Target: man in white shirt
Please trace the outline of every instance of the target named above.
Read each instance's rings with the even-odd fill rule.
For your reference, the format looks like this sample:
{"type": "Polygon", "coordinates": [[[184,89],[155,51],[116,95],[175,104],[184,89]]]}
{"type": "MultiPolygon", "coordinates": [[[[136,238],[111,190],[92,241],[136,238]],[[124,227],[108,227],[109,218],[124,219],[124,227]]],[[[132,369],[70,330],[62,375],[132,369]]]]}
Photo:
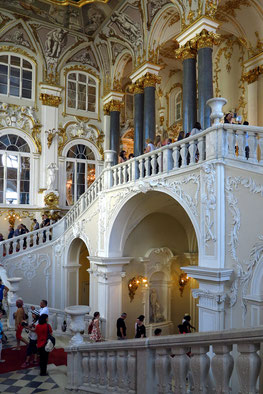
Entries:
{"type": "MultiPolygon", "coordinates": [[[[42,313],[43,314],[49,315],[49,310],[47,306],[47,301],[45,300],[41,300],[40,305],[39,313],[41,317],[42,313]]],[[[35,307],[33,306],[30,307],[32,308],[30,309],[35,310],[35,307]]]]}

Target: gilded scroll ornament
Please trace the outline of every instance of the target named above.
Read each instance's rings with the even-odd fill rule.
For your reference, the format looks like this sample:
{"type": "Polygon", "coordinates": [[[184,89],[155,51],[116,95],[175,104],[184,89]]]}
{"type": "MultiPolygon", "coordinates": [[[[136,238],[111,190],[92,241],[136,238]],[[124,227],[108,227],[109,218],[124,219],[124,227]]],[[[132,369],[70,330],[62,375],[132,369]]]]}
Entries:
{"type": "Polygon", "coordinates": [[[197,49],[198,50],[204,48],[214,47],[212,46],[214,45],[218,45],[220,42],[220,35],[216,34],[217,33],[210,32],[205,29],[203,29],[194,39],[196,43],[197,49]]]}
{"type": "Polygon", "coordinates": [[[52,144],[53,140],[58,133],[58,131],[56,131],[53,127],[52,131],[50,128],[47,132],[46,130],[47,136],[47,142],[48,148],[50,148],[52,144]]]}
{"type": "Polygon", "coordinates": [[[56,209],[58,207],[59,203],[59,196],[57,195],[53,192],[50,192],[52,193],[48,193],[44,198],[45,207],[46,206],[50,209],[56,209]]]}
{"type": "Polygon", "coordinates": [[[130,85],[129,87],[129,91],[134,94],[140,94],[144,92],[144,87],[142,81],[137,80],[135,83],[130,85]]]}
{"type": "Polygon", "coordinates": [[[149,87],[154,87],[161,82],[161,78],[155,74],[154,74],[147,72],[146,75],[139,80],[141,84],[142,82],[144,87],[144,88],[149,87]]]}
{"type": "Polygon", "coordinates": [[[194,58],[192,59],[196,58],[196,44],[194,40],[190,40],[183,46],[175,50],[175,56],[176,58],[184,60],[194,58]]]}
{"type": "Polygon", "coordinates": [[[262,73],[263,75],[263,65],[261,65],[245,73],[243,73],[242,78],[245,81],[249,84],[253,83],[253,82],[257,81],[257,80],[262,73]]]}
{"type": "Polygon", "coordinates": [[[105,105],[103,107],[104,115],[110,115],[110,103],[105,103],[107,104],[103,104],[105,105]]]}
{"type": "Polygon", "coordinates": [[[50,95],[52,94],[41,93],[39,97],[40,101],[42,101],[42,104],[45,105],[49,106],[58,107],[62,102],[62,98],[58,96],[50,95]]]}
{"type": "Polygon", "coordinates": [[[110,112],[115,111],[120,112],[121,110],[121,106],[122,108],[124,104],[121,101],[117,100],[111,100],[110,103],[110,112]]]}

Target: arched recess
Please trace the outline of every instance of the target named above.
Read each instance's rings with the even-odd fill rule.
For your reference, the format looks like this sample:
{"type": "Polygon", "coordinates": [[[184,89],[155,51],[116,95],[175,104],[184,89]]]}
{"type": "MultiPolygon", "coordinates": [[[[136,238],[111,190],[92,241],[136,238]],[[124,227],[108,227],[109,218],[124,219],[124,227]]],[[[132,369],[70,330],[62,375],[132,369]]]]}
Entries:
{"type": "Polygon", "coordinates": [[[67,251],[66,255],[65,274],[65,294],[66,306],[75,305],[89,305],[89,289],[90,283],[88,270],[90,267],[90,263],[88,258],[89,254],[88,248],[85,242],[80,238],[75,238],[70,244],[67,251]]]}
{"type": "Polygon", "coordinates": [[[178,327],[185,313],[192,314],[193,324],[198,327],[198,314],[196,302],[192,296],[191,290],[198,287],[198,282],[191,278],[186,280],[186,284],[180,292],[180,281],[184,272],[180,267],[198,264],[198,246],[200,239],[200,233],[197,223],[188,207],[180,203],[167,192],[156,190],[131,196],[118,208],[119,213],[115,216],[110,232],[108,254],[114,256],[119,254],[123,256],[129,256],[133,258],[129,264],[125,267],[126,275],[122,282],[122,309],[128,313],[129,318],[127,322],[128,336],[133,337],[134,323],[137,316],[141,314],[145,315],[145,321],[149,336],[153,333],[155,328],[162,328],[163,335],[168,334],[178,333],[178,327]],[[148,278],[148,287],[139,286],[131,303],[128,291],[128,280],[141,276],[148,278]],[[155,289],[157,294],[157,303],[160,307],[158,312],[160,315],[155,322],[151,320],[151,289],[155,289]]]}

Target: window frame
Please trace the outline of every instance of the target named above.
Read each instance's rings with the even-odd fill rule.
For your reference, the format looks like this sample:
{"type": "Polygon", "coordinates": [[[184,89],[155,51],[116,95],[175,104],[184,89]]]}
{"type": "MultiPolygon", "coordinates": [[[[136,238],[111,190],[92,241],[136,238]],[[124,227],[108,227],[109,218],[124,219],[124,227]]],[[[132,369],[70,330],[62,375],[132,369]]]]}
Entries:
{"type": "Polygon", "coordinates": [[[35,100],[36,94],[36,65],[35,61],[19,53],[12,52],[12,49],[10,49],[10,52],[4,51],[0,51],[0,56],[8,56],[8,63],[3,63],[0,61],[0,65],[5,65],[8,67],[7,86],[7,94],[0,93],[0,99],[4,101],[8,100],[12,104],[17,104],[17,100],[20,100],[22,104],[29,105],[33,104],[35,100]],[[19,96],[15,96],[10,94],[10,80],[11,66],[20,70],[19,92],[19,96]],[[32,71],[32,79],[31,94],[31,98],[27,98],[22,96],[22,91],[23,71],[32,71]],[[11,56],[20,58],[20,64],[24,60],[31,64],[32,69],[23,68],[23,66],[11,65],[11,56]]]}
{"type": "Polygon", "coordinates": [[[168,120],[168,126],[170,126],[179,122],[182,120],[183,104],[183,95],[182,88],[177,86],[175,87],[173,87],[168,94],[168,115],[169,113],[168,120]],[[180,118],[178,118],[176,117],[176,113],[177,99],[180,94],[181,94],[181,103],[180,114],[180,118]]]}
{"type": "Polygon", "coordinates": [[[5,157],[4,161],[3,170],[3,202],[0,202],[0,206],[8,206],[8,207],[12,206],[16,207],[21,206],[27,207],[31,205],[32,195],[32,174],[33,166],[32,153],[30,145],[26,139],[19,135],[13,133],[10,129],[10,132],[2,135],[1,137],[5,135],[15,135],[22,138],[27,144],[31,152],[21,152],[17,151],[7,150],[0,149],[0,160],[2,160],[2,154],[4,158],[5,157]],[[17,193],[17,204],[12,204],[8,203],[6,199],[7,183],[7,156],[9,155],[18,156],[17,177],[16,176],[17,187],[16,191],[17,193]],[[20,186],[21,180],[21,157],[29,157],[29,190],[28,195],[29,193],[29,199],[28,203],[24,204],[21,203],[20,189],[21,185],[20,186]]]}
{"type": "MultiPolygon", "coordinates": [[[[100,82],[99,78],[95,75],[85,70],[81,70],[76,67],[71,69],[65,70],[65,103],[64,110],[65,114],[72,115],[78,115],[92,119],[100,120],[99,112],[100,86],[100,82]],[[95,85],[89,85],[88,82],[84,83],[80,82],[82,84],[86,86],[86,92],[87,90],[88,86],[94,86],[96,90],[95,89],[96,94],[95,103],[95,112],[88,111],[88,94],[86,93],[86,106],[87,110],[77,109],[77,99],[76,102],[76,108],[72,108],[68,106],[68,101],[69,79],[69,75],[73,73],[77,73],[76,84],[79,84],[79,74],[86,75],[87,82],[89,78],[94,79],[95,85]]],[[[76,97],[78,100],[78,90],[76,90],[76,97]]]]}

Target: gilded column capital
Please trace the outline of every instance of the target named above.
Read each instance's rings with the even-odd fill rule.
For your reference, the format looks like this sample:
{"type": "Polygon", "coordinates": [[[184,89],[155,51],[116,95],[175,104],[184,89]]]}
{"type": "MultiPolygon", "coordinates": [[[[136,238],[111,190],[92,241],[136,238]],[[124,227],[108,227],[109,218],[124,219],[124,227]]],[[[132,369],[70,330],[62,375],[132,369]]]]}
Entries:
{"type": "Polygon", "coordinates": [[[183,46],[175,50],[175,54],[176,58],[184,60],[189,59],[195,59],[196,57],[196,44],[194,40],[190,40],[183,46]]]}
{"type": "Polygon", "coordinates": [[[250,84],[257,81],[260,75],[263,74],[263,65],[262,65],[260,66],[259,66],[250,70],[242,75],[243,82],[244,81],[245,81],[249,84],[250,84]]]}
{"type": "Polygon", "coordinates": [[[105,115],[110,115],[110,102],[109,102],[103,105],[103,107],[104,115],[107,116],[105,115]]]}
{"type": "Polygon", "coordinates": [[[129,91],[134,94],[142,94],[144,91],[144,87],[142,82],[138,80],[137,81],[129,86],[129,91]]]}
{"type": "Polygon", "coordinates": [[[121,111],[121,106],[122,108],[124,104],[121,101],[117,100],[112,100],[108,103],[110,104],[109,108],[110,112],[116,111],[119,112],[121,111]]]}
{"type": "Polygon", "coordinates": [[[62,98],[58,96],[53,95],[45,93],[40,93],[39,98],[43,105],[51,106],[56,107],[58,107],[62,102],[62,98]]]}
{"type": "Polygon", "coordinates": [[[210,32],[205,29],[203,29],[194,39],[196,43],[196,46],[197,50],[204,48],[212,48],[214,44],[215,45],[218,45],[220,42],[220,35],[213,32],[210,32]]]}
{"type": "Polygon", "coordinates": [[[144,88],[149,87],[155,87],[157,83],[159,83],[161,82],[161,78],[158,75],[147,72],[143,77],[139,79],[139,83],[141,83],[142,84],[144,88]]]}

